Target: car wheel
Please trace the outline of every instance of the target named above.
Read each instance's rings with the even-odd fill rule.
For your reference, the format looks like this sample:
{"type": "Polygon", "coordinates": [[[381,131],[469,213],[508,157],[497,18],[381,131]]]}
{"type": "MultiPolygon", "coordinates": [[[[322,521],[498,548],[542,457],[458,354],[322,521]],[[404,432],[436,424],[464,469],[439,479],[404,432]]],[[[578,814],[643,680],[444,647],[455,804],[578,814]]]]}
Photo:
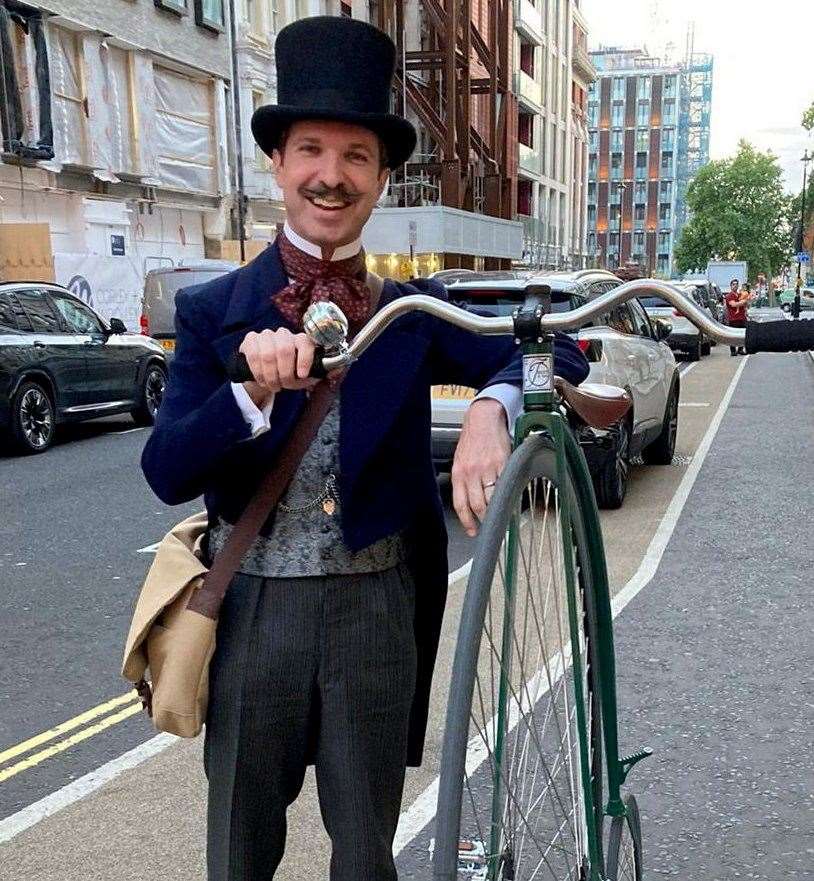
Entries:
{"type": "Polygon", "coordinates": [[[139,405],[131,414],[137,425],[144,426],[149,426],[154,424],[160,406],[164,395],[166,384],[166,375],[163,369],[155,365],[150,365],[147,370],[142,386],[139,405]]]}
{"type": "Polygon", "coordinates": [[[668,465],[672,463],[675,450],[678,422],[678,408],[680,392],[678,384],[674,382],[666,407],[662,428],[657,438],[642,450],[642,458],[646,464],[657,465],[668,465]]]}
{"type": "Polygon", "coordinates": [[[34,382],[23,382],[13,399],[11,417],[11,429],[13,446],[17,451],[29,454],[41,453],[49,448],[53,440],[55,425],[55,417],[54,406],[48,393],[42,386],[34,382]]]}
{"type": "Polygon", "coordinates": [[[789,313],[791,310],[791,304],[787,302],[783,302],[781,306],[781,310],[786,313],[789,313]]]}
{"type": "Polygon", "coordinates": [[[702,344],[700,338],[700,336],[698,341],[692,349],[688,351],[688,360],[693,362],[700,361],[702,354],[702,344]]]}
{"type": "Polygon", "coordinates": [[[619,509],[622,505],[627,491],[630,463],[630,444],[631,432],[629,420],[625,420],[618,425],[615,430],[615,442],[613,450],[594,479],[594,486],[598,506],[603,509],[619,509]]]}
{"type": "Polygon", "coordinates": [[[703,356],[709,356],[711,353],[711,348],[712,344],[710,340],[706,340],[702,345],[701,350],[703,356]]]}

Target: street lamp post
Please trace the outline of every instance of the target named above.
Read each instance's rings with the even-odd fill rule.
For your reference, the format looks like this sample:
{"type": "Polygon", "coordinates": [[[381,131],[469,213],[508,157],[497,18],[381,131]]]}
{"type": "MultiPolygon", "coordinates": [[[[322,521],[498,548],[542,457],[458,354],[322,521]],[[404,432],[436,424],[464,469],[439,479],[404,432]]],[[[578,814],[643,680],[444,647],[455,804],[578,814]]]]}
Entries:
{"type": "Polygon", "coordinates": [[[618,242],[617,265],[617,269],[621,267],[622,241],[622,222],[623,208],[624,194],[627,188],[627,184],[623,181],[620,181],[618,185],[619,187],[619,209],[618,232],[618,242]]]}
{"type": "Polygon", "coordinates": [[[802,256],[805,237],[806,197],[807,169],[808,162],[814,159],[814,156],[809,156],[807,149],[801,160],[804,166],[801,205],[800,234],[797,244],[798,248],[798,260],[795,296],[792,309],[792,314],[794,318],[799,318],[801,307],[800,295],[802,280],[802,256]]]}

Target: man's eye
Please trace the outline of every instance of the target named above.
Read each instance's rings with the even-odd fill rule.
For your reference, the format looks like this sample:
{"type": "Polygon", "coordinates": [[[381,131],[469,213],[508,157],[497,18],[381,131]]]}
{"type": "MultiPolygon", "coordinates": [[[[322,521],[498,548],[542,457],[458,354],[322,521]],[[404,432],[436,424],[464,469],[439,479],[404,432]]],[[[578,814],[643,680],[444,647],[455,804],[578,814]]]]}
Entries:
{"type": "Polygon", "coordinates": [[[318,148],[314,145],[303,145],[300,149],[300,151],[313,153],[317,152],[318,148]]]}
{"type": "Polygon", "coordinates": [[[351,157],[353,161],[367,162],[368,158],[366,154],[356,153],[352,153],[351,157]]]}

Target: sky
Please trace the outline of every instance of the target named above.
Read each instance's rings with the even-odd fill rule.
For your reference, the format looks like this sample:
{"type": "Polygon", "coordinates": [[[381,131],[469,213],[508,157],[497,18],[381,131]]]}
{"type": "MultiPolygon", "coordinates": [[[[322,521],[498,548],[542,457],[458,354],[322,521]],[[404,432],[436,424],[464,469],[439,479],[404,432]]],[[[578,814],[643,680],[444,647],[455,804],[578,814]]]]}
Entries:
{"type": "MultiPolygon", "coordinates": [[[[673,42],[676,56],[683,58],[689,22],[694,22],[694,50],[714,55],[710,153],[713,160],[735,154],[739,139],[746,138],[762,151],[771,149],[781,163],[786,191],[798,192],[802,186],[803,154],[806,148],[814,153],[814,134],[810,135],[800,125],[803,112],[814,100],[814,0],[776,0],[748,3],[737,0],[581,0],[581,6],[589,25],[589,46],[646,47],[652,54],[663,55],[666,44],[673,42]]],[[[814,173],[814,163],[808,164],[809,173],[814,173]]]]}

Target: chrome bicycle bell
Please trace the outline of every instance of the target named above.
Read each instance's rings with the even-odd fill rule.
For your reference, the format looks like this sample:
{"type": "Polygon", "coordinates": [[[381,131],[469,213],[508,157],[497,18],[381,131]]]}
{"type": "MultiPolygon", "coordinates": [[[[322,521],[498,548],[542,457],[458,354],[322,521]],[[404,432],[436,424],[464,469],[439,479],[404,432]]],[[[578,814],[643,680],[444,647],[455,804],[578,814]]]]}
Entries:
{"type": "Polygon", "coordinates": [[[344,353],[347,349],[348,320],[340,308],[332,302],[320,301],[311,304],[304,314],[303,323],[304,331],[315,345],[322,347],[328,353],[344,353]]]}

